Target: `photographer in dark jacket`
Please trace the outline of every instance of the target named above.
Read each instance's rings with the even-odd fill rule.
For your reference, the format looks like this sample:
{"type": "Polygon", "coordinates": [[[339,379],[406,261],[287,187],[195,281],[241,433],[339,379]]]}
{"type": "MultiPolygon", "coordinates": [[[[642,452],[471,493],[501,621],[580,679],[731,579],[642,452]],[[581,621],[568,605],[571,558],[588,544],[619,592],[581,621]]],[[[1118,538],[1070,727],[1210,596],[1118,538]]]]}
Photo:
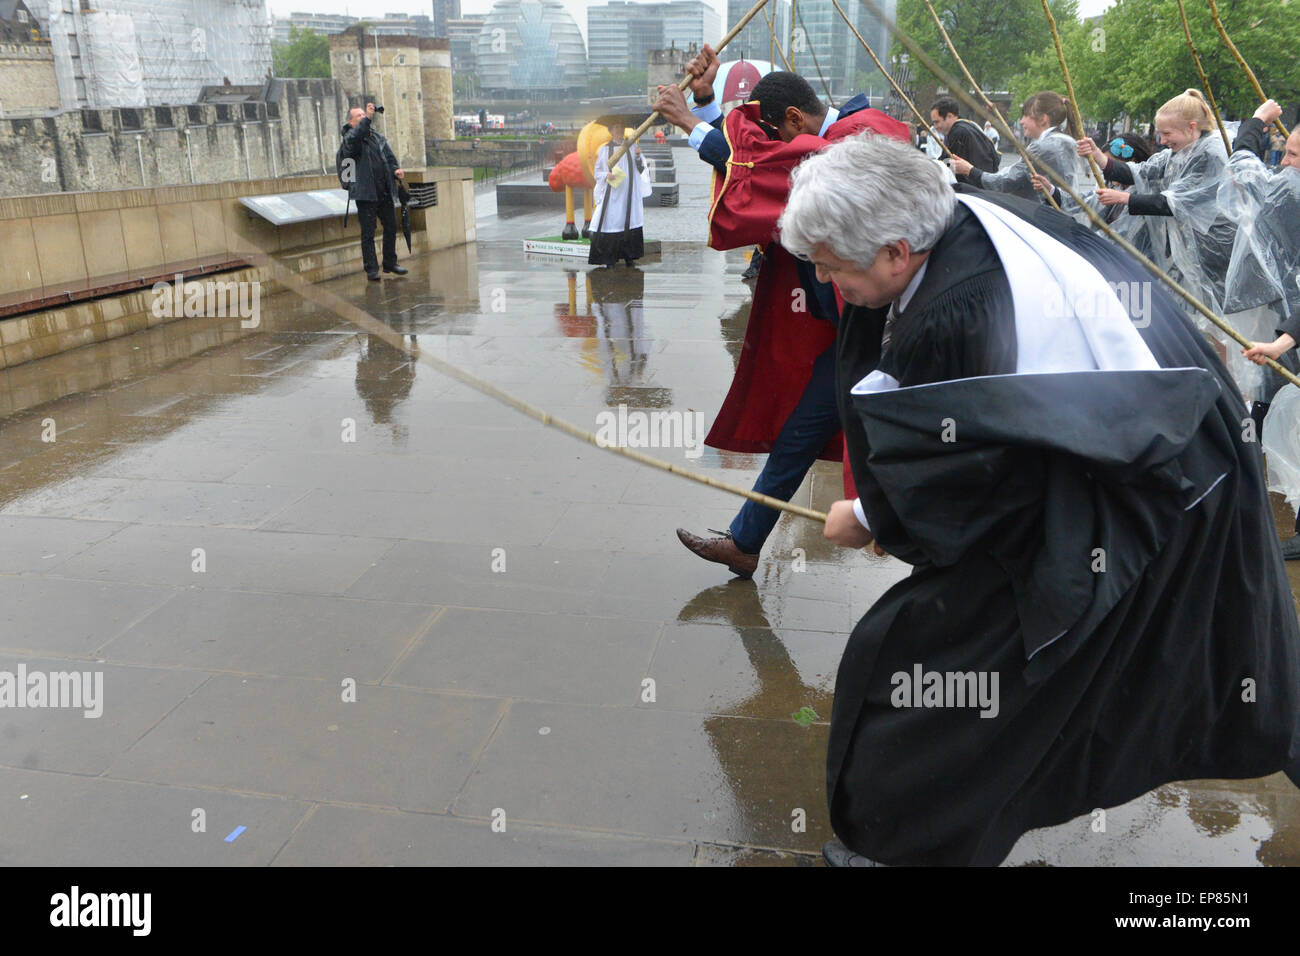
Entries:
{"type": "Polygon", "coordinates": [[[383,224],[383,271],[399,275],[407,274],[408,270],[397,265],[396,242],[398,228],[393,203],[393,180],[403,178],[404,174],[385,138],[370,126],[377,107],[369,102],[365,109],[354,108],[350,111],[348,123],[342,127],[342,141],[336,156],[336,168],[342,185],[356,204],[361,233],[361,245],[364,267],[369,280],[378,280],[380,268],[374,248],[374,236],[377,218],[383,224]]]}

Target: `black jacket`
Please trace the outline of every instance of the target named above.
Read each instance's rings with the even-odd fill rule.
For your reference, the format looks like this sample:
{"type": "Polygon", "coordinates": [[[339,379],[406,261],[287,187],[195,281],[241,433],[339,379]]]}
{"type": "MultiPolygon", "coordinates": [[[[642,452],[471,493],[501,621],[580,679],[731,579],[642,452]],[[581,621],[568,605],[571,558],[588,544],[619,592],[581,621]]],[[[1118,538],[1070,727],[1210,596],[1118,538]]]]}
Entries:
{"type": "Polygon", "coordinates": [[[960,119],[951,128],[945,136],[945,143],[952,154],[964,159],[980,170],[988,172],[998,172],[1000,165],[1000,157],[993,143],[980,127],[968,120],[960,119]]]}
{"type": "Polygon", "coordinates": [[[365,117],[354,127],[344,124],[342,131],[342,141],[336,155],[336,170],[343,188],[347,189],[351,199],[356,202],[377,202],[385,195],[391,199],[393,192],[394,172],[400,167],[384,136],[372,129],[370,117],[365,117]],[[345,169],[345,160],[353,161],[345,169]]]}

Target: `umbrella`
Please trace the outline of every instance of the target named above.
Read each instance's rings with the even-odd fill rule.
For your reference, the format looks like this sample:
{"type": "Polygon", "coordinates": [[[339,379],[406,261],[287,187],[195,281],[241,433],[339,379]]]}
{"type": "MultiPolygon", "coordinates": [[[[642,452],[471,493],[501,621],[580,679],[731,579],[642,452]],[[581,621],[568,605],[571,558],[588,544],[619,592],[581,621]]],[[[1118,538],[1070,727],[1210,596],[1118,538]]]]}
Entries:
{"type": "Polygon", "coordinates": [[[409,190],[403,182],[399,181],[397,185],[397,193],[401,208],[401,222],[402,232],[406,242],[409,255],[411,251],[410,214],[409,206],[410,198],[409,190]]]}

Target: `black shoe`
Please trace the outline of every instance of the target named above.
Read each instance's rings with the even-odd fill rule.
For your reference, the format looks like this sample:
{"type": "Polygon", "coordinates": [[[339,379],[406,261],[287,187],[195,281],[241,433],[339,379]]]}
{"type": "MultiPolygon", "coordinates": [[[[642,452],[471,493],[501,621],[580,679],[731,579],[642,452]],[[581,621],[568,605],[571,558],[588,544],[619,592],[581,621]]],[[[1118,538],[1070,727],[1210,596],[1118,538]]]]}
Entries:
{"type": "Polygon", "coordinates": [[[882,867],[886,866],[854,852],[836,839],[823,844],[823,857],[829,867],[882,867]]]}
{"type": "Polygon", "coordinates": [[[386,272],[398,275],[406,275],[409,271],[408,269],[397,265],[390,267],[384,267],[383,271],[386,272]]]}
{"type": "Polygon", "coordinates": [[[1282,557],[1286,560],[1295,560],[1300,559],[1300,534],[1286,539],[1281,542],[1282,557]]]}
{"type": "Polygon", "coordinates": [[[757,277],[762,264],[763,257],[762,253],[755,252],[752,256],[749,265],[742,274],[742,280],[748,280],[754,279],[757,277]]]}
{"type": "Polygon", "coordinates": [[[375,272],[376,273],[367,272],[366,275],[368,280],[373,281],[379,281],[380,277],[379,273],[375,272]]]}

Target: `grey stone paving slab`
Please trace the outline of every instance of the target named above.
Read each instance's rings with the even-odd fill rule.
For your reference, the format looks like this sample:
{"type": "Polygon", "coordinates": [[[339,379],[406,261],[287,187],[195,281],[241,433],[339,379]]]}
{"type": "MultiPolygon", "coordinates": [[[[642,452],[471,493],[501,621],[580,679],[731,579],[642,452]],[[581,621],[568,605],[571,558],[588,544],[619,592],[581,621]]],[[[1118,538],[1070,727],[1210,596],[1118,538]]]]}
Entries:
{"type": "Polygon", "coordinates": [[[89,477],[71,480],[13,501],[3,509],[3,513],[86,518],[96,520],[167,524],[213,524],[240,527],[255,527],[296,499],[301,493],[294,489],[206,482],[89,477]]]}
{"type": "Polygon", "coordinates": [[[609,553],[516,545],[498,550],[486,545],[462,545],[436,542],[399,541],[346,592],[351,596],[382,601],[417,602],[470,607],[577,613],[590,609],[599,598],[596,585],[609,562],[609,553]]]}
{"type": "Polygon", "coordinates": [[[656,680],[657,702],[637,704],[645,709],[658,706],[701,712],[787,720],[805,705],[813,708],[823,720],[829,720],[834,681],[847,636],[823,632],[691,624],[667,624],[648,675],[656,680]]]}
{"type": "Polygon", "coordinates": [[[88,656],[134,621],[172,596],[172,589],[144,586],[32,577],[6,577],[0,577],[0,648],[70,656],[88,656]]]}
{"type": "Polygon", "coordinates": [[[489,821],[466,820],[447,816],[325,806],[320,806],[312,813],[276,860],[275,865],[337,866],[341,865],[456,866],[689,866],[693,863],[694,848],[691,844],[639,839],[615,834],[512,824],[507,816],[505,832],[493,832],[489,821]]]}
{"type": "Polygon", "coordinates": [[[437,609],[423,606],[383,604],[336,597],[202,590],[180,592],[101,650],[107,660],[282,676],[320,678],[336,685],[346,676],[362,683],[378,681],[432,619],[437,609]]]}
{"type": "Polygon", "coordinates": [[[198,671],[120,666],[86,661],[5,655],[0,656],[0,669],[12,675],[75,674],[79,706],[74,708],[3,707],[0,711],[0,765],[86,774],[99,774],[210,675],[198,671]],[[94,701],[79,695],[88,689],[94,701]],[[81,678],[89,673],[89,686],[81,678]]]}
{"type": "MultiPolygon", "coordinates": [[[[675,531],[689,516],[694,518],[693,525],[725,529],[734,515],[734,510],[723,508],[693,508],[688,516],[672,505],[625,505],[574,503],[567,508],[560,523],[545,541],[548,546],[566,547],[575,542],[598,543],[615,551],[691,556],[676,537],[675,531]]],[[[692,558],[697,563],[702,563],[700,558],[692,558]]]]}
{"type": "Polygon", "coordinates": [[[110,477],[163,479],[196,482],[214,482],[228,480],[248,461],[259,454],[258,450],[245,445],[227,442],[199,442],[172,435],[159,444],[136,444],[120,447],[115,454],[100,465],[99,474],[110,477]]]}
{"type": "Polygon", "coordinates": [[[356,702],[343,703],[339,681],[242,678],[216,675],[110,767],[106,776],[182,786],[213,786],[302,799],[350,803],[443,813],[456,795],[504,708],[501,701],[362,684],[356,688],[356,702]]]}
{"type": "Polygon", "coordinates": [[[343,593],[394,545],[392,540],[318,534],[303,534],[214,527],[133,525],[57,567],[56,576],[189,587],[268,590],[302,593],[343,593]],[[204,571],[196,573],[194,549],[201,549],[204,571]]]}
{"type": "Polygon", "coordinates": [[[539,545],[561,521],[566,508],[565,502],[513,501],[467,492],[451,495],[433,495],[387,492],[334,492],[315,490],[267,522],[265,529],[485,544],[495,547],[530,546],[539,545]]]}
{"type": "Polygon", "coordinates": [[[1300,866],[1300,795],[1280,774],[1263,780],[1236,781],[1237,791],[1219,790],[1226,781],[1202,781],[1168,784],[1123,805],[1106,810],[1104,820],[1092,813],[1058,826],[1031,831],[1018,841],[1003,865],[1012,866],[1054,865],[1059,866],[1300,866]]]}
{"type": "Polygon", "coordinates": [[[123,866],[244,866],[269,864],[311,805],[301,802],[218,791],[156,786],[64,774],[0,769],[0,803],[6,823],[0,829],[0,865],[80,867],[123,866]],[[247,828],[230,842],[225,840],[240,826],[247,828]],[[206,830],[193,831],[200,818],[206,830]]]}
{"type": "Polygon", "coordinates": [[[486,695],[544,700],[629,705],[638,699],[660,628],[655,622],[527,612],[450,609],[443,613],[390,679],[397,684],[486,695]]]}
{"type": "Polygon", "coordinates": [[[498,807],[520,822],[609,829],[646,835],[817,851],[829,836],[824,797],[825,726],[802,728],[793,722],[707,716],[637,708],[602,708],[578,705],[515,703],[454,806],[455,814],[487,818],[498,807]],[[806,813],[806,832],[793,832],[796,809],[806,813]]]}
{"type": "Polygon", "coordinates": [[[0,574],[16,574],[48,571],[63,565],[71,558],[124,528],[121,523],[83,521],[68,519],[14,516],[0,516],[0,574]]]}

